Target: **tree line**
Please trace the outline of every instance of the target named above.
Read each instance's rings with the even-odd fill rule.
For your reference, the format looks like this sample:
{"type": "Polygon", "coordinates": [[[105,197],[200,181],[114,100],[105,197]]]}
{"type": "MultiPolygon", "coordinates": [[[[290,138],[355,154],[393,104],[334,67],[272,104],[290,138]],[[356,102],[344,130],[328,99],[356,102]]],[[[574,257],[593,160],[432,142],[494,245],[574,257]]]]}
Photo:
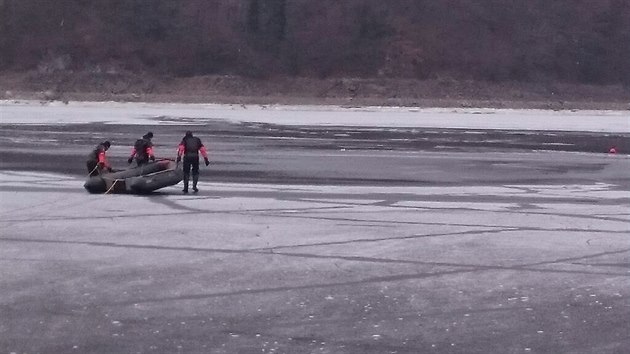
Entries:
{"type": "Polygon", "coordinates": [[[260,78],[278,75],[308,77],[373,77],[431,79],[445,77],[459,79],[532,82],[555,81],[597,84],[630,84],[630,0],[429,0],[169,0],[0,0],[0,70],[127,70],[174,76],[229,74],[260,78]]]}

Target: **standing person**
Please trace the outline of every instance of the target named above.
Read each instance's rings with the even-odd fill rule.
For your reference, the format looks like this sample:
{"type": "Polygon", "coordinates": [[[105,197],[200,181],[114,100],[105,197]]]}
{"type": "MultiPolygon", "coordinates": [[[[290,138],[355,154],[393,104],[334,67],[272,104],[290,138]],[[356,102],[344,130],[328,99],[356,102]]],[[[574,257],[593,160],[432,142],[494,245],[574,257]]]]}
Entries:
{"type": "Polygon", "coordinates": [[[178,164],[184,155],[183,163],[184,185],[183,193],[188,193],[189,177],[191,168],[192,168],[193,186],[192,188],[194,192],[198,192],[197,184],[199,176],[199,151],[204,159],[205,165],[208,166],[209,162],[207,152],[204,145],[198,137],[194,137],[192,131],[187,131],[184,137],[178,146],[177,161],[178,164]]]}
{"type": "Polygon", "coordinates": [[[131,154],[127,161],[129,165],[133,162],[134,156],[138,166],[146,165],[150,160],[155,162],[155,158],[153,152],[153,146],[152,141],[153,133],[149,132],[142,137],[142,138],[137,140],[134,145],[132,149],[131,154]]]}
{"type": "Polygon", "coordinates": [[[107,170],[108,172],[112,172],[112,169],[106,158],[106,152],[112,144],[108,141],[104,141],[96,146],[88,156],[87,164],[87,169],[90,177],[100,175],[103,170],[107,170]]]}

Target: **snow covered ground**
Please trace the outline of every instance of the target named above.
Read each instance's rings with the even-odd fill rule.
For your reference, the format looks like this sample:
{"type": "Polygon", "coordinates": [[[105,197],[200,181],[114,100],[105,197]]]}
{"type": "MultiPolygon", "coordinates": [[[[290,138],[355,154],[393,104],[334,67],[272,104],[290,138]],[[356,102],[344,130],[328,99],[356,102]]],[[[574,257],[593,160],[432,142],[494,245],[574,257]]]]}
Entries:
{"type": "Polygon", "coordinates": [[[372,126],[377,127],[421,127],[444,128],[519,130],[577,131],[615,133],[630,133],[630,111],[566,111],[454,108],[371,107],[347,108],[336,106],[227,105],[223,104],[122,103],[112,102],[61,102],[11,101],[0,101],[0,122],[7,124],[71,124],[100,122],[110,124],[203,124],[206,120],[217,119],[235,122],[255,122],[288,125],[372,126]]]}
{"type": "Polygon", "coordinates": [[[628,229],[630,192],[609,184],[422,187],[281,185],[277,184],[200,183],[201,193],[183,196],[176,186],[150,196],[90,195],[80,187],[83,179],[55,174],[0,171],[0,352],[15,352],[204,352],[361,353],[418,352],[483,353],[495,352],[622,353],[627,346],[630,286],[628,229]]]}

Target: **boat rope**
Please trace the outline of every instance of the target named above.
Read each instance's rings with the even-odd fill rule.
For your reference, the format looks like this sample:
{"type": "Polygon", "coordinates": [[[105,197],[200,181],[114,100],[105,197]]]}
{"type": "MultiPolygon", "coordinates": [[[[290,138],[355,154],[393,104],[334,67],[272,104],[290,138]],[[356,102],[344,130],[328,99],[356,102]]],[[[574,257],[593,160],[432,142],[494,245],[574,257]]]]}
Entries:
{"type": "Polygon", "coordinates": [[[99,167],[98,164],[97,164],[92,171],[89,172],[88,176],[92,176],[92,172],[93,174],[97,169],[99,167]]]}
{"type": "Polygon", "coordinates": [[[111,186],[104,194],[109,194],[109,192],[113,189],[116,184],[116,183],[120,181],[120,179],[115,179],[111,186]]]}

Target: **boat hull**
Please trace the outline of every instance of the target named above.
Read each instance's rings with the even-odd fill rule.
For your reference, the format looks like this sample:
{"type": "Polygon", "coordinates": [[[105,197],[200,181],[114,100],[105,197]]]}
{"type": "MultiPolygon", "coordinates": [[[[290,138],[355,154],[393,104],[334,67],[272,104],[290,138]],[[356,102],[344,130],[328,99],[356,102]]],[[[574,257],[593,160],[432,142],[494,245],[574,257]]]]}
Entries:
{"type": "Polygon", "coordinates": [[[91,177],[85,182],[84,187],[89,193],[122,193],[145,194],[150,193],[156,190],[179,183],[183,178],[183,172],[179,166],[172,161],[168,160],[159,160],[154,162],[138,167],[116,172],[103,174],[98,176],[91,177]]]}

